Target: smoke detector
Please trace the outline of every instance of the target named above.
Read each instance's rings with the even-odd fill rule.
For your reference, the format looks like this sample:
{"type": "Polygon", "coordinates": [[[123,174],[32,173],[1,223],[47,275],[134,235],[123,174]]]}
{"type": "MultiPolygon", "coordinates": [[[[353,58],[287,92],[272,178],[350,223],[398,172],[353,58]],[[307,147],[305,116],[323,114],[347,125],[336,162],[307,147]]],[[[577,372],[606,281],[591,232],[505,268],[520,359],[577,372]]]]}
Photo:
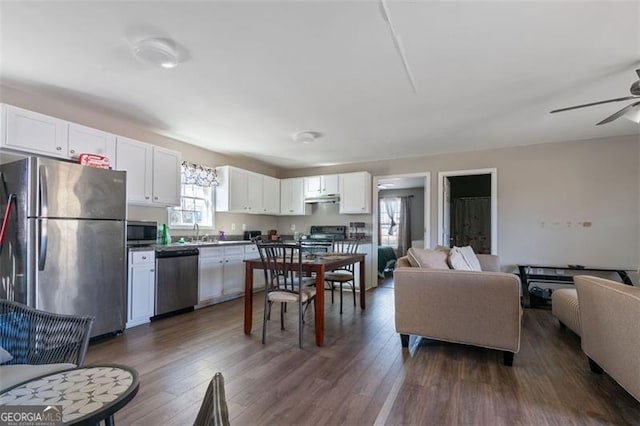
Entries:
{"type": "Polygon", "coordinates": [[[179,63],[179,57],[177,53],[175,43],[173,40],[165,38],[147,38],[136,43],[133,47],[133,52],[136,57],[143,62],[167,69],[176,67],[179,63]]]}
{"type": "Polygon", "coordinates": [[[322,133],[315,131],[302,131],[293,135],[293,140],[300,143],[307,144],[312,142],[321,137],[322,137],[322,133]]]}

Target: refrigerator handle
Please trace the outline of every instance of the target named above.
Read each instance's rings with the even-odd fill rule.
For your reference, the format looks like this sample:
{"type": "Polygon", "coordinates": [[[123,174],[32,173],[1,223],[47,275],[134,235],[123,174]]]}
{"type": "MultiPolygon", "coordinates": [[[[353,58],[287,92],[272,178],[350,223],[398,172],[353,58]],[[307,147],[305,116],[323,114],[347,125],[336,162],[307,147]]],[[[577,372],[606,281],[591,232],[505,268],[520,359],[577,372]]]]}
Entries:
{"type": "Polygon", "coordinates": [[[46,170],[44,166],[40,166],[39,171],[39,177],[40,199],[40,206],[39,217],[47,217],[48,213],[48,187],[46,174],[46,170]]]}
{"type": "Polygon", "coordinates": [[[48,229],[47,219],[40,218],[38,221],[39,223],[40,244],[39,251],[39,257],[38,270],[43,271],[45,267],[46,258],[47,254],[48,234],[47,227],[48,229]]]}

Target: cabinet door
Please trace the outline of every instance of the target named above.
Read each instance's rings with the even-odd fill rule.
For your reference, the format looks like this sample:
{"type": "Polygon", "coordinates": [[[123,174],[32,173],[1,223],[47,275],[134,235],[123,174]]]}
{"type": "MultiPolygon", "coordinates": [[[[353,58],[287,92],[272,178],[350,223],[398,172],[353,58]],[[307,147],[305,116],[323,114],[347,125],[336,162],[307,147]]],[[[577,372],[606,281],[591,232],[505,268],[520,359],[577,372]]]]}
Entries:
{"type": "Polygon", "coordinates": [[[4,146],[15,149],[32,153],[41,154],[63,158],[67,158],[68,123],[66,121],[4,104],[3,109],[4,128],[2,141],[4,146]]]}
{"type": "Polygon", "coordinates": [[[229,176],[228,180],[229,184],[229,211],[234,212],[248,212],[247,191],[247,186],[248,172],[231,167],[229,169],[229,176]]]}
{"type": "MultiPolygon", "coordinates": [[[[366,254],[365,259],[365,282],[366,288],[372,288],[374,284],[372,273],[372,244],[360,244],[356,252],[366,254]]],[[[355,276],[356,288],[359,288],[360,279],[359,268],[359,264],[355,264],[355,276]]]]}
{"type": "Polygon", "coordinates": [[[224,265],[224,269],[223,294],[225,295],[242,293],[244,290],[244,264],[243,262],[244,254],[239,255],[225,256],[224,265]]]}
{"type": "Polygon", "coordinates": [[[208,257],[200,255],[199,260],[199,303],[210,299],[222,296],[223,292],[223,273],[224,261],[223,257],[208,257]]]}
{"type": "Polygon", "coordinates": [[[304,204],[304,191],[303,178],[293,178],[289,179],[285,179],[281,180],[281,208],[280,215],[304,215],[310,213],[310,206],[304,204]]]}
{"type": "Polygon", "coordinates": [[[247,184],[246,188],[247,198],[247,213],[264,213],[263,200],[263,176],[259,174],[247,172],[247,184]]]}
{"type": "Polygon", "coordinates": [[[130,139],[118,137],[116,145],[116,169],[126,171],[127,173],[127,200],[129,203],[142,204],[150,204],[152,195],[153,157],[153,148],[151,145],[130,139]]]}
{"type": "Polygon", "coordinates": [[[268,214],[279,214],[280,208],[280,183],[279,179],[267,176],[263,176],[263,192],[262,196],[263,202],[263,213],[268,214]]]}
{"type": "Polygon", "coordinates": [[[304,197],[309,198],[316,197],[320,195],[322,191],[322,176],[312,176],[303,178],[304,188],[304,197]]]}
{"type": "Polygon", "coordinates": [[[355,172],[355,173],[340,174],[340,183],[341,197],[339,211],[342,214],[362,214],[371,212],[371,175],[367,172],[355,172]]]}
{"type": "Polygon", "coordinates": [[[116,157],[116,136],[112,134],[95,129],[73,123],[69,123],[68,133],[68,157],[75,159],[82,153],[96,154],[108,157],[110,161],[111,167],[115,167],[116,157]]]}
{"type": "Polygon", "coordinates": [[[339,178],[337,174],[335,175],[329,175],[321,176],[321,192],[323,195],[330,194],[340,194],[339,187],[339,178]]]}
{"type": "Polygon", "coordinates": [[[153,263],[144,265],[134,266],[129,269],[129,307],[127,327],[133,326],[148,322],[154,314],[155,271],[153,263]]]}
{"type": "Polygon", "coordinates": [[[179,152],[159,147],[153,147],[153,202],[165,206],[176,206],[180,205],[180,200],[181,188],[180,183],[181,161],[181,155],[179,152]]]}

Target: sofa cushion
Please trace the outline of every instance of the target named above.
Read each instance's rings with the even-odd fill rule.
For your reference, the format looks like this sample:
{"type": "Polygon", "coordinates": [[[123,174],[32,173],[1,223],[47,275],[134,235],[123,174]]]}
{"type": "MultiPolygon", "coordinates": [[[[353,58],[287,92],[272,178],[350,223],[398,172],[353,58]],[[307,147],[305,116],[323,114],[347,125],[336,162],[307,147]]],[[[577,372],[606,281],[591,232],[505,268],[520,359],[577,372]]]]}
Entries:
{"type": "Polygon", "coordinates": [[[61,371],[71,369],[76,367],[76,365],[71,363],[57,363],[55,364],[47,364],[35,365],[19,364],[0,366],[0,392],[5,390],[18,384],[40,376],[51,374],[61,371]]]}
{"type": "Polygon", "coordinates": [[[449,263],[452,269],[458,270],[473,271],[482,271],[480,263],[471,246],[458,247],[454,246],[450,251],[449,256],[449,263]]]}
{"type": "Polygon", "coordinates": [[[407,257],[412,267],[435,269],[450,269],[447,263],[447,253],[439,250],[422,249],[414,248],[408,248],[407,257]]]}

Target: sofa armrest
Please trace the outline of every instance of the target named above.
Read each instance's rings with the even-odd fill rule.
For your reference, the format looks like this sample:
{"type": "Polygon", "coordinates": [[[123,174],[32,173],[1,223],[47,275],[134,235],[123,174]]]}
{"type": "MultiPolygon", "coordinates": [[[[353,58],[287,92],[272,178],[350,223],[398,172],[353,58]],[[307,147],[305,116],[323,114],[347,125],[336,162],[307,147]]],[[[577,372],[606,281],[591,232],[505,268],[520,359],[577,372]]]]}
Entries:
{"type": "Polygon", "coordinates": [[[400,267],[395,270],[394,281],[396,331],[402,334],[416,335],[458,343],[469,344],[513,352],[519,352],[521,311],[520,302],[520,281],[517,275],[497,272],[475,272],[465,271],[424,269],[400,267]]]}
{"type": "Polygon", "coordinates": [[[403,256],[403,257],[398,258],[396,262],[396,268],[403,267],[411,267],[411,265],[408,260],[408,258],[407,256],[403,256]]]}
{"type": "Polygon", "coordinates": [[[586,355],[594,361],[636,398],[640,401],[640,338],[640,288],[626,285],[609,280],[590,276],[576,276],[574,279],[578,296],[582,331],[581,340],[582,348],[586,355]]]}

